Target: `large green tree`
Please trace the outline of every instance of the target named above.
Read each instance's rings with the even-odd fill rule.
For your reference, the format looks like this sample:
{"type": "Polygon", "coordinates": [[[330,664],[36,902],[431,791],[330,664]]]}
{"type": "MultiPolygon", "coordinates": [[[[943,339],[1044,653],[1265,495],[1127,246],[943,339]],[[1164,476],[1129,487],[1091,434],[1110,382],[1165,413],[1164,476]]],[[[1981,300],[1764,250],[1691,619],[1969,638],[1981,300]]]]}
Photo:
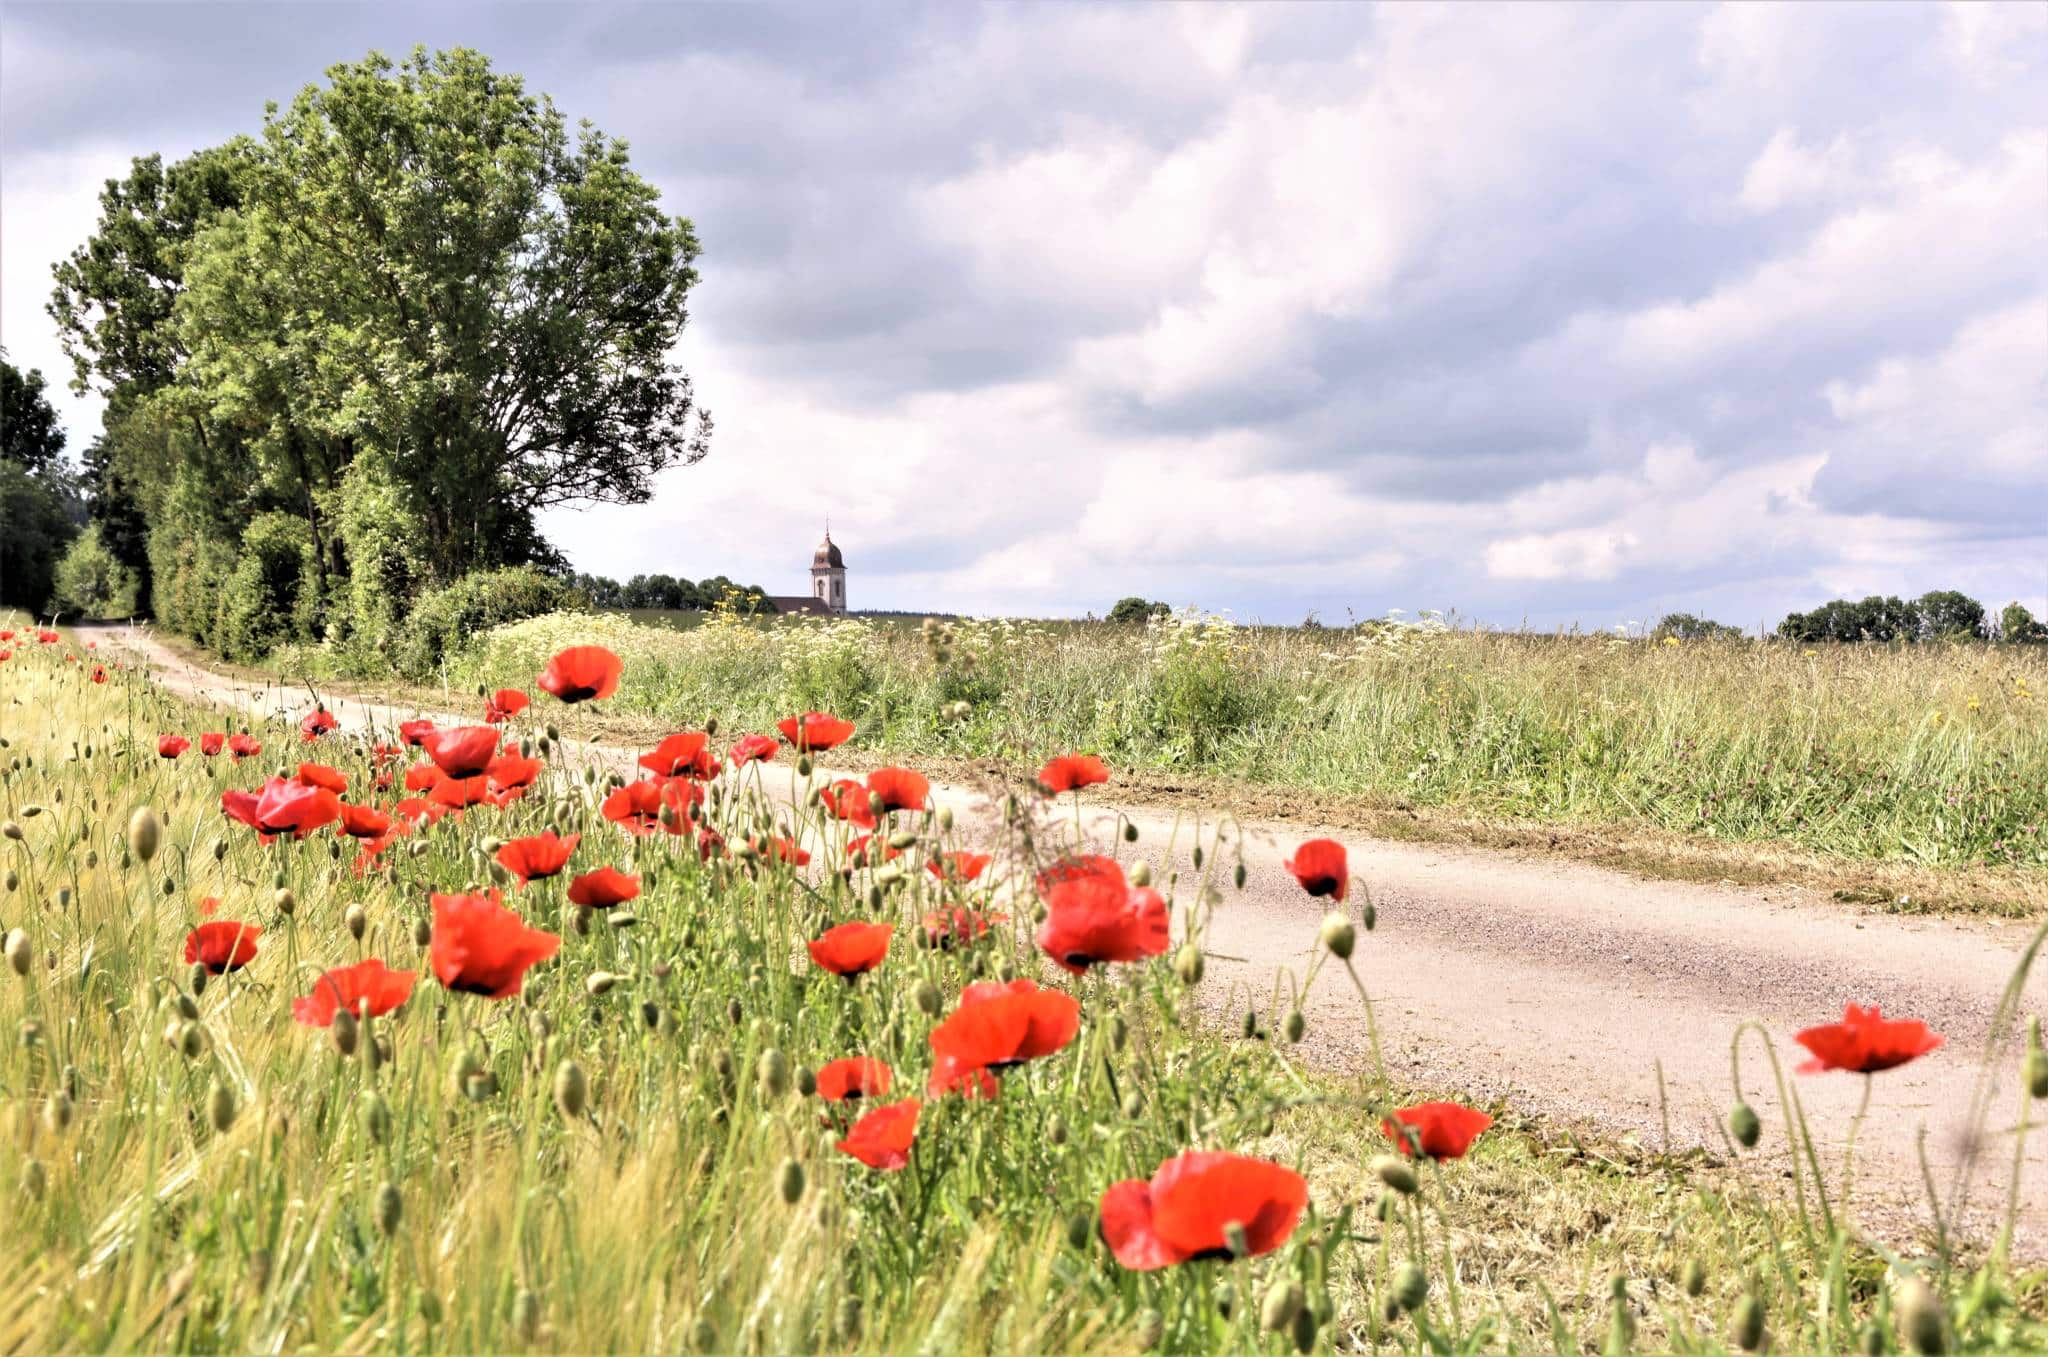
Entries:
{"type": "Polygon", "coordinates": [[[65,436],[46,394],[46,381],[39,370],[24,373],[0,357],[0,602],[38,611],[45,607],[52,589],[56,564],[77,532],[81,510],[70,470],[62,458],[65,436]]]}

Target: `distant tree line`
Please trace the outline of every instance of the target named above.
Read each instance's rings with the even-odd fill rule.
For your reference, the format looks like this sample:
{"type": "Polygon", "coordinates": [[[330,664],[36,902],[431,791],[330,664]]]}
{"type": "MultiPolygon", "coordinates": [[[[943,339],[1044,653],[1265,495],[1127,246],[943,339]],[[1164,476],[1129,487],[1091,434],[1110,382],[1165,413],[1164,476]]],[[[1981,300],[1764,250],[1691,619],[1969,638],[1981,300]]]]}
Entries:
{"type": "MultiPolygon", "coordinates": [[[[1994,617],[1977,601],[1955,590],[1932,591],[1913,600],[1874,595],[1860,600],[1834,599],[1809,612],[1790,614],[1779,623],[1775,635],[1784,640],[1801,643],[1839,642],[1916,643],[1963,640],[1993,641],[2014,644],[2048,644],[2048,628],[2015,600],[1994,617]]],[[[1654,638],[1671,637],[1682,640],[1730,639],[1742,636],[1740,629],[1687,613],[1672,613],[1663,617],[1651,633],[1654,638]]]]}
{"type": "Polygon", "coordinates": [[[757,585],[739,585],[721,574],[696,582],[663,574],[640,574],[623,583],[609,577],[579,573],[570,577],[570,583],[598,609],[650,609],[692,611],[708,611],[729,599],[741,612],[770,613],[775,611],[767,593],[757,585]]]}

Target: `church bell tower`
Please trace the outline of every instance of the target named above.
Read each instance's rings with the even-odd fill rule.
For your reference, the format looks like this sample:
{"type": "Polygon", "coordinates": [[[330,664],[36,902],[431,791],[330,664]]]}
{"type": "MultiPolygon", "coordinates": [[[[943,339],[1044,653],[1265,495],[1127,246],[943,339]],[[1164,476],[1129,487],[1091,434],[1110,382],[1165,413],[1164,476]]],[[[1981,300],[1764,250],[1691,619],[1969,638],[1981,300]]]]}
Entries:
{"type": "Polygon", "coordinates": [[[845,585],[846,569],[841,551],[831,538],[828,525],[822,542],[815,550],[811,569],[813,597],[833,614],[846,613],[845,585]]]}

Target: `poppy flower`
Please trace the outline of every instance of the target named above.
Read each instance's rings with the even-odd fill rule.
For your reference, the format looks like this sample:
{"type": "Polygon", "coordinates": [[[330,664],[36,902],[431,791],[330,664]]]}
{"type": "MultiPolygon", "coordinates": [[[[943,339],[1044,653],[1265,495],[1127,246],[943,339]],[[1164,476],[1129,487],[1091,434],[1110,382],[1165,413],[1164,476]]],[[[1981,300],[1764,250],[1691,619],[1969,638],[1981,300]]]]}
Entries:
{"type": "Polygon", "coordinates": [[[398,729],[403,743],[408,746],[420,747],[425,737],[436,729],[435,723],[429,718],[419,718],[401,723],[398,729]]]}
{"type": "Polygon", "coordinates": [[[765,858],[795,866],[805,866],[810,862],[810,854],[797,845],[794,840],[781,836],[764,838],[752,838],[749,843],[756,853],[765,858]]]}
{"type": "Polygon", "coordinates": [[[601,805],[601,814],[628,832],[637,835],[648,835],[663,827],[678,834],[693,822],[695,808],[703,798],[702,790],[689,780],[649,778],[626,784],[609,793],[601,805]]]}
{"type": "Polygon", "coordinates": [[[485,771],[494,799],[502,805],[522,794],[532,785],[544,768],[543,761],[512,752],[503,754],[491,761],[485,771]]]}
{"type": "Polygon", "coordinates": [[[255,827],[265,834],[291,833],[295,839],[303,839],[307,834],[336,820],[340,815],[340,802],[333,791],[281,778],[272,778],[265,783],[258,796],[255,827]]]}
{"type": "Polygon", "coordinates": [[[973,942],[986,935],[995,924],[1007,922],[1009,916],[1004,913],[987,913],[965,908],[953,908],[927,912],[922,918],[922,926],[931,945],[943,949],[962,943],[973,942]]]}
{"type": "Polygon", "coordinates": [[[819,1069],[814,1076],[817,1095],[827,1102],[839,1102],[866,1097],[879,1097],[887,1094],[893,1082],[893,1070],[884,1062],[874,1058],[863,1056],[844,1058],[830,1062],[819,1069]]]}
{"type": "Polygon", "coordinates": [[[341,803],[337,835],[362,839],[375,838],[390,832],[392,825],[391,817],[373,807],[341,803]]]}
{"type": "Polygon", "coordinates": [[[0,648],[0,664],[12,659],[13,655],[12,649],[6,648],[0,648]]]}
{"type": "Polygon", "coordinates": [[[964,851],[954,851],[929,860],[926,865],[931,874],[943,880],[970,882],[976,880],[993,860],[990,855],[964,851]]]}
{"type": "Polygon", "coordinates": [[[1126,1268],[1149,1271],[1201,1259],[1229,1259],[1232,1255],[1226,1234],[1232,1224],[1242,1228],[1248,1256],[1258,1256],[1280,1248],[1294,1231],[1307,1204],[1307,1181],[1294,1170],[1265,1160],[1223,1152],[1190,1151],[1163,1162],[1150,1180],[1125,1180],[1107,1189],[1100,1202],[1100,1230],[1114,1257],[1126,1268]]]}
{"type": "Polygon", "coordinates": [[[96,665],[92,669],[90,677],[92,682],[96,684],[104,684],[107,679],[107,672],[104,666],[96,665]]]}
{"type": "Polygon", "coordinates": [[[777,722],[777,730],[800,752],[818,752],[827,751],[841,745],[855,733],[856,727],[853,723],[829,714],[812,711],[777,722]]]}
{"type": "Polygon", "coordinates": [[[0,628],[0,642],[5,642],[12,641],[15,637],[16,633],[14,629],[8,628],[0,628]]]}
{"type": "Polygon", "coordinates": [[[715,762],[708,757],[709,734],[700,731],[675,733],[664,738],[652,751],[638,759],[638,764],[659,778],[676,777],[709,777],[716,772],[715,762]]]}
{"type": "Polygon", "coordinates": [[[391,829],[377,836],[358,840],[359,850],[353,865],[354,874],[359,877],[365,875],[375,864],[378,857],[396,840],[410,833],[410,822],[402,820],[394,823],[391,829]]]}
{"type": "Polygon", "coordinates": [[[397,760],[403,753],[403,746],[386,743],[377,743],[372,746],[370,754],[373,767],[383,768],[397,760]]]}
{"type": "Polygon", "coordinates": [[[421,797],[403,798],[394,805],[393,812],[411,823],[417,824],[423,821],[430,826],[449,812],[446,807],[421,797]]]}
{"type": "Polygon", "coordinates": [[[519,915],[503,907],[496,890],[487,895],[431,895],[434,920],[429,958],[436,977],[449,990],[500,1000],[520,992],[527,969],[556,955],[561,943],[558,935],[529,927],[519,915]]]}
{"type": "Polygon", "coordinates": [[[1037,781],[1049,793],[1054,795],[1077,790],[1083,787],[1108,782],[1110,775],[1108,767],[1099,757],[1075,753],[1060,756],[1047,762],[1038,773],[1037,781]]]}
{"type": "Polygon", "coordinates": [[[256,793],[235,789],[227,789],[222,792],[220,800],[223,812],[228,817],[253,828],[257,825],[256,812],[258,797],[256,793]]]}
{"type": "Polygon", "coordinates": [[[484,721],[488,724],[502,724],[525,709],[530,705],[530,697],[522,690],[501,687],[487,699],[484,721]]]}
{"type": "Polygon", "coordinates": [[[813,961],[823,969],[849,979],[875,968],[885,960],[894,925],[848,922],[830,929],[819,938],[806,944],[813,961]]]}
{"type": "Polygon", "coordinates": [[[862,783],[849,779],[841,779],[818,789],[820,801],[837,819],[871,829],[878,824],[872,808],[871,792],[862,783]]]}
{"type": "Polygon", "coordinates": [[[725,840],[720,833],[708,826],[697,826],[695,832],[700,861],[709,862],[714,858],[723,856],[725,851],[725,840]]]}
{"type": "Polygon", "coordinates": [[[161,758],[176,759],[190,748],[191,741],[182,735],[172,734],[160,734],[157,740],[157,752],[161,758]]]}
{"type": "Polygon", "coordinates": [[[1130,888],[1120,872],[1113,876],[1099,872],[1058,882],[1044,895],[1047,913],[1036,937],[1040,946],[1055,962],[1074,974],[1082,973],[1091,965],[1108,962],[1132,962],[1165,952],[1169,943],[1169,912],[1164,898],[1153,888],[1130,888]]]}
{"type": "Polygon", "coordinates": [[[430,761],[408,765],[402,782],[406,790],[420,792],[430,791],[445,776],[440,769],[430,761]]]}
{"type": "Polygon", "coordinates": [[[474,805],[485,803],[490,800],[491,794],[488,779],[482,775],[464,778],[458,778],[441,775],[427,791],[427,800],[450,811],[460,811],[474,805]]]}
{"type": "Polygon", "coordinates": [[[514,839],[501,846],[495,860],[523,884],[533,879],[542,879],[556,875],[564,868],[580,840],[580,835],[574,833],[562,839],[551,829],[540,835],[514,839]]]}
{"type": "Polygon", "coordinates": [[[200,736],[199,743],[200,752],[204,755],[209,757],[219,755],[226,741],[226,736],[224,732],[205,732],[200,736]]]}
{"type": "Polygon", "coordinates": [[[1421,1154],[1434,1160],[1462,1158],[1480,1134],[1493,1125],[1493,1119],[1483,1112],[1452,1102],[1429,1102],[1395,1110],[1381,1124],[1382,1132],[1395,1141],[1404,1154],[1415,1155],[1418,1147],[1421,1154]]]}
{"type": "Polygon", "coordinates": [[[1842,1022],[1807,1028],[1794,1036],[1815,1057],[1798,1067],[1801,1074],[1837,1070],[1867,1074],[1903,1065],[1942,1046],[1945,1041],[1919,1020],[1884,1020],[1877,1005],[1864,1010],[1853,1003],[1847,1005],[1842,1022]]]}
{"type": "Polygon", "coordinates": [[[53,630],[39,629],[37,633],[37,638],[40,643],[47,644],[55,644],[61,639],[59,633],[53,630]]]}
{"type": "Polygon", "coordinates": [[[935,1060],[929,1088],[934,1094],[979,1083],[983,1073],[1000,1071],[1056,1052],[1072,1042],[1079,1030],[1080,1004],[1071,996],[1022,978],[1010,982],[986,981],[965,987],[955,1011],[933,1029],[928,1038],[935,1060]]]}
{"type": "Polygon", "coordinates": [[[857,1120],[846,1137],[838,1141],[836,1147],[871,1168],[884,1171],[897,1171],[907,1166],[922,1103],[913,1098],[873,1109],[857,1120]]]}
{"type": "Polygon", "coordinates": [[[884,813],[899,810],[923,811],[926,807],[930,786],[928,779],[914,771],[899,767],[884,767],[869,774],[866,781],[868,791],[875,796],[880,796],[884,813]]]}
{"type": "Polygon", "coordinates": [[[844,861],[848,867],[859,867],[872,866],[901,857],[903,851],[890,845],[885,841],[877,846],[871,833],[851,839],[844,848],[844,861]]]}
{"type": "Polygon", "coordinates": [[[323,707],[317,707],[302,719],[300,726],[303,741],[312,742],[324,734],[337,728],[338,722],[331,712],[323,707]]]}
{"type": "Polygon", "coordinates": [[[1100,877],[1110,882],[1120,883],[1125,881],[1123,869],[1111,858],[1099,855],[1079,855],[1062,859],[1039,872],[1035,879],[1038,892],[1043,896],[1060,883],[1091,877],[1100,877]]]}
{"type": "Polygon", "coordinates": [[[609,698],[617,689],[623,669],[621,658],[604,647],[587,645],[567,648],[552,657],[546,668],[536,679],[536,685],[566,703],[609,698]]]}
{"type": "Polygon", "coordinates": [[[582,874],[572,879],[566,895],[570,902],[585,907],[607,909],[636,898],[639,894],[639,877],[623,874],[609,865],[591,872],[582,874]]]}
{"type": "Polygon", "coordinates": [[[261,754],[262,744],[246,732],[240,732],[230,737],[228,741],[228,748],[236,761],[261,754]]]}
{"type": "Polygon", "coordinates": [[[217,897],[203,897],[199,903],[198,912],[202,918],[209,918],[218,912],[221,902],[217,897]]]}
{"type": "Polygon", "coordinates": [[[244,967],[257,956],[257,938],[264,932],[261,927],[251,924],[228,921],[213,921],[198,925],[186,937],[183,957],[187,964],[200,963],[210,974],[219,975],[244,967]]]}
{"type": "Polygon", "coordinates": [[[739,767],[753,761],[768,761],[774,758],[779,748],[777,742],[769,736],[758,734],[748,734],[734,744],[729,751],[729,758],[734,767],[739,767]]]}
{"type": "Polygon", "coordinates": [[[331,1027],[338,1010],[360,1017],[382,1017],[408,1001],[418,974],[408,970],[392,971],[381,959],[370,958],[355,965],[327,970],[314,984],[309,993],[293,1002],[293,1018],[301,1024],[317,1027],[331,1027]]]}
{"type": "Polygon", "coordinates": [[[454,778],[468,778],[483,774],[499,753],[499,732],[488,726],[469,726],[429,732],[421,739],[421,746],[444,774],[454,778]]]}
{"type": "Polygon", "coordinates": [[[338,770],[326,764],[303,762],[298,767],[295,780],[306,786],[325,789],[339,795],[347,790],[347,777],[338,770]]]}
{"type": "Polygon", "coordinates": [[[1322,838],[1303,842],[1292,857],[1283,864],[1311,897],[1329,897],[1340,902],[1346,899],[1350,878],[1346,848],[1332,839],[1322,838]]]}

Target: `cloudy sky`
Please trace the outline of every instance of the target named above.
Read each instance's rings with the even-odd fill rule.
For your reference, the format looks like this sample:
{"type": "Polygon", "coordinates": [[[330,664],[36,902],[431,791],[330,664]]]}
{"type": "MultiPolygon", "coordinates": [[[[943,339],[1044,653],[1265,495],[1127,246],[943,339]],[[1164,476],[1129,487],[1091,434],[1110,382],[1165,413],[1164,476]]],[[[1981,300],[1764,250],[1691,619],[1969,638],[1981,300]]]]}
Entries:
{"type": "MultiPolygon", "coordinates": [[[[635,162],[704,238],[703,281],[681,352],[719,426],[709,461],[668,475],[651,505],[554,514],[546,527],[581,569],[725,574],[795,593],[825,517],[846,551],[855,606],[1078,615],[1130,592],[1276,622],[1439,607],[1497,623],[1609,625],[1681,608],[1752,626],[1834,595],[1960,587],[1991,603],[2048,604],[2048,5],[1718,6],[900,6],[35,4],[9,0],[0,12],[0,338],[18,364],[63,369],[44,306],[50,264],[90,231],[99,182],[147,151],[174,156],[260,126],[263,106],[370,50],[469,44],[631,145],[635,162]]],[[[74,446],[98,426],[96,403],[65,399],[74,446]]]]}

